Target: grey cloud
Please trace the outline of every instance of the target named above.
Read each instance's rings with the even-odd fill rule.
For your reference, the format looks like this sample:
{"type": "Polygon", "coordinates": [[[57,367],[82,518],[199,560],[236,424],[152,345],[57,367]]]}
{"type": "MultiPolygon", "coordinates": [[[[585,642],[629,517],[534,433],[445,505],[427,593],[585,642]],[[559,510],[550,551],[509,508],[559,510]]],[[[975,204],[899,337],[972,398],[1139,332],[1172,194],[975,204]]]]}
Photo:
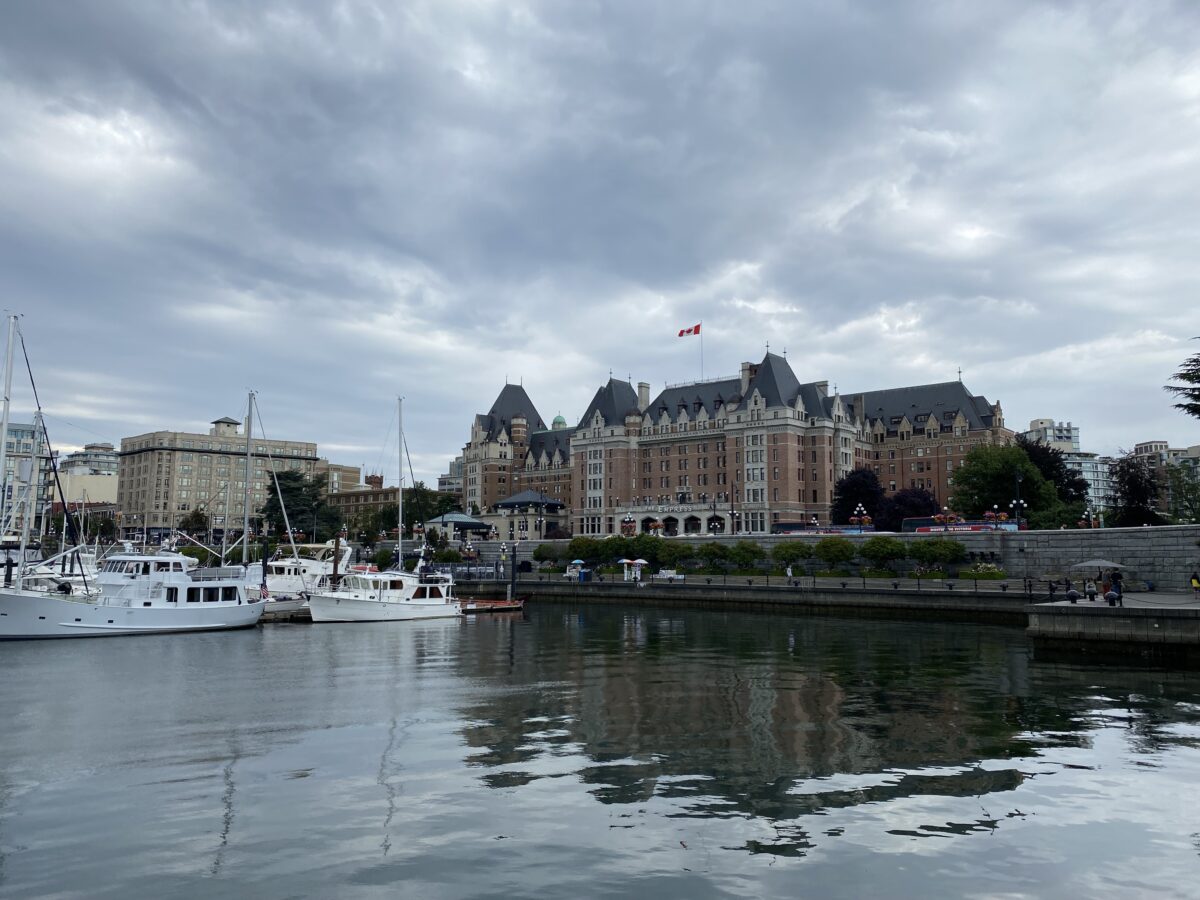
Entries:
{"type": "Polygon", "coordinates": [[[1193,54],[1200,18],[1188,4],[703,4],[367,4],[12,4],[0,11],[0,120],[0,204],[0,288],[54,360],[44,393],[71,396],[88,369],[112,373],[129,399],[126,420],[104,405],[77,431],[67,439],[118,438],[149,415],[172,427],[231,412],[251,384],[275,399],[274,428],[345,446],[378,444],[391,396],[406,393],[422,459],[452,454],[508,376],[522,377],[544,415],[576,416],[607,370],[660,384],[698,375],[698,346],[672,337],[676,328],[704,319],[707,375],[733,371],[741,359],[786,346],[801,377],[833,379],[846,389],[950,378],[960,364],[972,389],[1003,400],[1011,425],[1042,414],[1075,419],[1099,451],[1155,435],[1193,444],[1196,436],[1157,391],[1198,326],[1193,309],[1198,73],[1193,54]],[[1109,355],[1084,361],[1082,384],[1047,388],[1079,344],[1109,355]],[[1162,343],[1125,340],[1150,328],[1162,343]]]}

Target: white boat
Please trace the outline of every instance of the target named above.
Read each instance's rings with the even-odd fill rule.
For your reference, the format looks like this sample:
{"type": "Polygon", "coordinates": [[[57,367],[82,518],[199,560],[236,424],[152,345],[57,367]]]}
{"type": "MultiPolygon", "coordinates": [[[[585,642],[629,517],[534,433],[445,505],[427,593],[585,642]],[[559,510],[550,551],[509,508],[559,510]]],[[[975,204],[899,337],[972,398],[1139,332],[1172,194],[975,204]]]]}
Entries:
{"type": "Polygon", "coordinates": [[[265,607],[256,597],[247,597],[241,568],[209,568],[189,567],[189,558],[175,552],[156,553],[121,553],[106,558],[96,576],[97,591],[89,594],[27,589],[22,587],[0,588],[0,639],[64,638],[223,630],[255,626],[265,607]]]}
{"type": "Polygon", "coordinates": [[[335,541],[329,541],[323,544],[300,544],[286,550],[282,548],[266,564],[265,580],[260,566],[252,565],[248,571],[247,584],[248,593],[260,592],[265,581],[267,612],[292,612],[303,607],[311,593],[330,589],[332,575],[350,572],[353,547],[346,542],[335,548],[335,541]]]}
{"type": "Polygon", "coordinates": [[[450,576],[435,574],[418,575],[399,571],[354,573],[343,578],[337,590],[328,590],[312,594],[309,599],[309,608],[313,622],[363,622],[396,621],[462,616],[461,604],[453,595],[453,581],[450,576]]]}

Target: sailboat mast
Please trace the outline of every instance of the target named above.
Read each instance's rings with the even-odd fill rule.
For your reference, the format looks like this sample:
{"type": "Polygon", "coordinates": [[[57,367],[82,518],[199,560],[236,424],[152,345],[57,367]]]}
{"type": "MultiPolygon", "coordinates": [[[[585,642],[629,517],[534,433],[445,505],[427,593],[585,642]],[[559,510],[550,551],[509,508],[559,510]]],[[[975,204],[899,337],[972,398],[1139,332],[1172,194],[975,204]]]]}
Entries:
{"type": "Polygon", "coordinates": [[[243,500],[242,562],[243,566],[248,565],[249,557],[249,505],[251,493],[251,479],[252,475],[251,458],[251,447],[253,412],[254,392],[250,391],[248,395],[248,401],[245,432],[245,480],[243,500]]]}
{"type": "Polygon", "coordinates": [[[396,397],[396,419],[400,424],[400,448],[396,451],[400,459],[400,479],[396,483],[396,559],[397,571],[403,571],[404,567],[404,397],[396,397]]]}
{"type": "Polygon", "coordinates": [[[14,339],[17,321],[17,315],[8,315],[8,325],[2,412],[0,416],[0,522],[4,522],[4,513],[7,502],[7,442],[10,412],[11,387],[12,383],[14,339]]]}

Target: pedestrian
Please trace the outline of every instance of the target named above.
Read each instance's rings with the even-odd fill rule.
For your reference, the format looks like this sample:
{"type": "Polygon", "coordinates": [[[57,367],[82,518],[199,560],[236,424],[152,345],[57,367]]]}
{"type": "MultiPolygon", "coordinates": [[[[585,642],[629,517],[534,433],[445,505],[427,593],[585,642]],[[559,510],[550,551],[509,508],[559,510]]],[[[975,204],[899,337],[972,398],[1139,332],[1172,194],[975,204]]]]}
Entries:
{"type": "Polygon", "coordinates": [[[1085,594],[1090,602],[1094,602],[1097,595],[1097,588],[1094,580],[1089,578],[1085,584],[1085,594]]]}
{"type": "Polygon", "coordinates": [[[1193,571],[1190,580],[1190,584],[1196,597],[1200,597],[1200,573],[1193,571]]]}
{"type": "MultiPolygon", "coordinates": [[[[793,567],[789,564],[786,568],[786,572],[787,582],[790,587],[792,585],[793,573],[793,567]]],[[[1196,581],[1195,576],[1192,581],[1194,582],[1196,581]]]]}
{"type": "Polygon", "coordinates": [[[1119,595],[1123,595],[1123,576],[1120,570],[1114,570],[1111,576],[1113,590],[1119,595]]]}

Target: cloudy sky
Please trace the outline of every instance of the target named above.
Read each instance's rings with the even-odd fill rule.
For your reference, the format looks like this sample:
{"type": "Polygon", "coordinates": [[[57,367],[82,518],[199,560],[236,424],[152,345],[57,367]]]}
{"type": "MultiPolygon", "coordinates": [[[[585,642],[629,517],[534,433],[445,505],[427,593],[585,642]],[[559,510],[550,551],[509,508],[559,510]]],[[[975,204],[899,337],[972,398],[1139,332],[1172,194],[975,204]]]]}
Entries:
{"type": "MultiPolygon", "coordinates": [[[[315,440],[330,459],[394,473],[394,396],[404,394],[407,436],[418,478],[434,480],[506,381],[522,380],[546,420],[561,412],[572,423],[609,372],[660,387],[700,376],[699,340],[674,337],[679,328],[704,321],[704,375],[728,375],[766,350],[785,351],[801,380],[830,380],[845,392],[955,379],[1003,404],[1010,426],[1044,416],[1078,423],[1086,449],[1108,453],[1148,438],[1200,444],[1198,423],[1174,411],[1161,385],[1200,344],[1200,301],[1200,8],[1193,3],[761,2],[337,2],[9,2],[0,9],[0,305],[19,312],[54,439],[65,448],[160,429],[203,429],[218,415],[242,416],[247,388],[257,389],[268,436],[315,440]]],[[[29,418],[28,390],[19,376],[14,417],[29,418]]]]}

